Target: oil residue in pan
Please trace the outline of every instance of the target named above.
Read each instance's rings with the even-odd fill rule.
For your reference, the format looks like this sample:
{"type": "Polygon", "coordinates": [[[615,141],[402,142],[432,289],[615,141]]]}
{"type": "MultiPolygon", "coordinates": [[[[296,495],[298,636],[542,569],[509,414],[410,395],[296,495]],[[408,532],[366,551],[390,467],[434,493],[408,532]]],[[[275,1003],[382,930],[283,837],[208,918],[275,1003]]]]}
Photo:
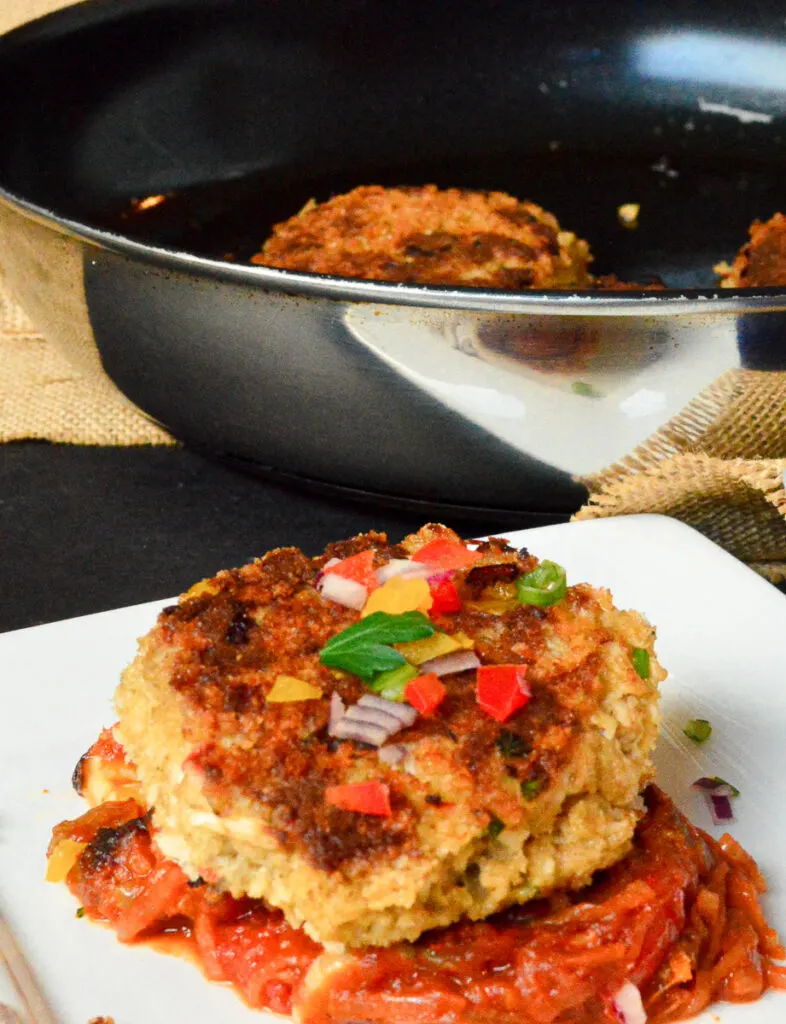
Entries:
{"type": "Polygon", "coordinates": [[[595,259],[592,268],[595,274],[615,273],[621,280],[645,281],[655,275],[674,288],[707,288],[716,286],[713,264],[732,257],[747,238],[748,224],[786,209],[786,186],[774,175],[771,163],[748,161],[743,166],[652,151],[634,155],[571,151],[555,141],[549,150],[517,157],[486,155],[463,162],[408,164],[382,170],[372,166],[320,175],[311,168],[290,168],[201,185],[160,197],[133,196],[109,209],[84,211],[90,222],[134,238],[215,258],[246,262],[258,250],[274,224],[295,214],[311,198],[321,201],[362,184],[407,185],[434,183],[439,186],[502,191],[533,201],[556,214],[562,226],[589,240],[595,259]],[[639,204],[640,210],[634,231],[620,222],[616,211],[625,203],[639,204]]]}

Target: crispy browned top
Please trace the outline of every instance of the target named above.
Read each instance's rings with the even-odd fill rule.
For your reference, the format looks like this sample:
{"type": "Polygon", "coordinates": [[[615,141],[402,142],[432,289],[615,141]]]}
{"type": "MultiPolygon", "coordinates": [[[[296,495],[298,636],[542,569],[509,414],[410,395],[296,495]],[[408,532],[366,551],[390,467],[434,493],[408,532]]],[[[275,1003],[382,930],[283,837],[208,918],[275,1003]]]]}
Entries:
{"type": "MultiPolygon", "coordinates": [[[[187,737],[196,745],[192,767],[203,772],[207,795],[217,811],[228,813],[239,794],[266,809],[278,839],[285,847],[300,850],[321,867],[333,870],[346,861],[414,845],[417,812],[410,798],[420,784],[409,774],[381,765],[376,750],[348,741],[335,741],[327,735],[329,696],[335,690],[349,704],[368,691],[360,679],[319,664],[319,650],[330,637],[358,620],[359,613],[322,598],[313,583],[326,560],[373,548],[377,565],[407,554],[403,548],[389,544],[384,534],[370,533],[327,548],[324,554],[312,560],[295,548],[280,549],[240,569],[220,573],[201,596],[186,596],[161,614],[158,628],[163,642],[176,648],[172,685],[186,704],[187,737]],[[348,781],[360,762],[372,776],[390,784],[393,816],[381,818],[339,810],[324,801],[325,786],[348,781]],[[280,672],[307,679],[324,689],[320,700],[268,705],[264,699],[280,672]]],[[[451,634],[461,630],[473,638],[479,658],[484,664],[528,664],[532,698],[528,706],[500,725],[477,706],[473,672],[444,677],[448,695],[434,716],[419,718],[413,727],[396,736],[409,745],[432,735],[448,741],[456,767],[468,769],[475,781],[479,814],[495,799],[510,806],[509,777],[543,788],[567,760],[578,733],[603,696],[596,674],[597,651],[611,635],[594,624],[582,641],[589,652],[572,671],[559,672],[552,658],[542,658],[545,628],[567,636],[576,617],[598,608],[592,590],[583,584],[569,589],[566,599],[547,609],[518,604],[500,615],[471,606],[510,587],[509,578],[533,569],[537,560],[497,539],[480,546],[484,563],[459,572],[454,579],[466,603],[459,613],[431,616],[438,629],[451,634]]]]}
{"type": "Polygon", "coordinates": [[[533,203],[520,201],[503,192],[482,193],[456,189],[439,190],[433,185],[387,189],[380,186],[362,186],[320,204],[309,204],[299,214],[278,225],[252,262],[279,268],[375,280],[498,288],[516,290],[529,287],[578,286],[587,281],[588,250],[584,244],[567,281],[565,271],[571,259],[561,262],[560,226],[554,217],[533,203]]]}
{"type": "Polygon", "coordinates": [[[750,239],[740,250],[731,268],[722,271],[723,283],[725,287],[761,287],[786,285],[786,216],[777,212],[768,222],[754,221],[750,227],[750,239]]]}

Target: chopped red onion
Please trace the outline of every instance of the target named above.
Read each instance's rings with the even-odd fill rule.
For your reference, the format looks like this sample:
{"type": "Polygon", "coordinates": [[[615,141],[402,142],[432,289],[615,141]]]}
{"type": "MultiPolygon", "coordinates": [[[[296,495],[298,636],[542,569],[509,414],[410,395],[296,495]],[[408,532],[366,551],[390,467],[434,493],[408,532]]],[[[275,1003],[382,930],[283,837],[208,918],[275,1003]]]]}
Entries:
{"type": "Polygon", "coordinates": [[[379,747],[400,730],[413,724],[417,716],[417,710],[407,705],[392,701],[367,693],[334,724],[329,724],[328,734],[339,739],[351,739],[379,747]]]}
{"type": "Polygon", "coordinates": [[[627,982],[612,996],[612,1008],[620,1024],[646,1024],[647,1018],[639,989],[632,982],[627,982]]]}
{"type": "Polygon", "coordinates": [[[379,749],[378,754],[379,760],[386,764],[391,765],[399,764],[406,757],[408,752],[406,747],[402,744],[386,744],[379,749]]]}
{"type": "Polygon", "coordinates": [[[316,576],[314,585],[318,588],[321,584],[328,569],[335,565],[337,565],[341,560],[337,558],[330,558],[325,564],[316,576]]]}
{"type": "Polygon", "coordinates": [[[408,559],[392,559],[376,571],[377,581],[382,584],[395,577],[418,578],[427,578],[432,571],[426,566],[412,561],[408,559]]]}
{"type": "Polygon", "coordinates": [[[343,721],[351,723],[367,724],[377,726],[383,729],[391,728],[400,729],[404,724],[386,712],[375,708],[362,707],[358,704],[350,708],[343,721]]]}
{"type": "Polygon", "coordinates": [[[724,794],[709,793],[709,805],[714,825],[720,825],[734,821],[734,817],[730,797],[724,794]]]}
{"type": "Polygon", "coordinates": [[[353,580],[347,579],[334,573],[328,573],[323,576],[319,589],[324,597],[346,607],[358,610],[363,608],[368,598],[368,591],[363,585],[353,580]]]}
{"type": "Polygon", "coordinates": [[[692,783],[692,788],[698,791],[714,792],[717,795],[732,796],[736,794],[732,786],[720,779],[711,777],[703,777],[696,780],[692,783]]]}
{"type": "Polygon", "coordinates": [[[440,676],[452,673],[456,673],[478,668],[482,664],[473,650],[458,650],[432,659],[420,665],[419,669],[422,674],[434,673],[440,676]]]}
{"type": "Polygon", "coordinates": [[[329,735],[333,735],[333,731],[337,725],[339,721],[343,718],[346,713],[346,708],[341,697],[337,692],[333,692],[331,696],[330,705],[328,731],[329,735]]]}
{"type": "Polygon", "coordinates": [[[738,791],[732,786],[721,779],[709,777],[703,777],[698,779],[692,784],[692,788],[704,797],[715,825],[722,825],[734,821],[734,817],[731,802],[731,798],[738,795],[738,791]]]}
{"type": "Polygon", "coordinates": [[[339,722],[332,734],[336,739],[353,740],[365,743],[371,746],[379,747],[389,738],[390,734],[385,726],[368,721],[356,719],[349,713],[339,722]]]}
{"type": "Polygon", "coordinates": [[[358,707],[374,709],[394,717],[406,726],[411,726],[417,718],[418,714],[417,710],[409,705],[388,699],[372,694],[365,694],[358,702],[358,707]]]}
{"type": "Polygon", "coordinates": [[[455,574],[455,570],[446,570],[433,573],[427,577],[427,581],[430,587],[437,587],[442,583],[452,578],[455,574]]]}

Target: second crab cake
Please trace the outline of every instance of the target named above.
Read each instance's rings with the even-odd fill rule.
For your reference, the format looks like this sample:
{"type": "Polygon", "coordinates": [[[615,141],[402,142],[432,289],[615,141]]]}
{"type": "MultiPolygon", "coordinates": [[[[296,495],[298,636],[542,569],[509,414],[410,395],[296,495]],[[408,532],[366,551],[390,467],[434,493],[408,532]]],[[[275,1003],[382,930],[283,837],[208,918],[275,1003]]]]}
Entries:
{"type": "Polygon", "coordinates": [[[495,539],[469,547],[445,527],[428,526],[396,545],[374,532],[331,546],[317,559],[285,548],[196,586],[159,617],[117,690],[118,738],[135,764],[161,850],[189,874],[238,895],[262,898],[327,947],[387,945],[466,917],[476,919],[558,888],[578,888],[626,853],[643,808],[640,793],[652,775],[650,757],[658,730],[657,684],[665,675],[653,651],[654,631],[638,613],[615,610],[609,592],[583,584],[568,587],[561,569],[495,539]]]}
{"type": "Polygon", "coordinates": [[[732,264],[721,263],[714,268],[720,276],[721,287],[732,288],[763,287],[786,285],[786,216],[777,212],[766,222],[754,221],[749,228],[749,241],[742,246],[732,264]]]}

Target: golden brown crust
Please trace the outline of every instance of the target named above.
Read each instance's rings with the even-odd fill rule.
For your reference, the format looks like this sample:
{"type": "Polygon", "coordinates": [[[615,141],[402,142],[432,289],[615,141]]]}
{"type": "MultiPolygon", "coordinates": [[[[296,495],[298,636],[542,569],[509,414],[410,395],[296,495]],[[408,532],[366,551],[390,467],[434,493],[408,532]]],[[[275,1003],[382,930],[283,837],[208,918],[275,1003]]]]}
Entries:
{"type": "Polygon", "coordinates": [[[749,228],[750,239],[739,251],[732,265],[720,264],[714,268],[720,277],[721,287],[732,288],[765,287],[786,285],[786,216],[777,213],[766,222],[754,221],[749,228]]]}
{"type": "MultiPolygon", "coordinates": [[[[295,549],[281,549],[240,570],[220,574],[211,585],[217,592],[188,597],[161,613],[160,639],[177,652],[171,685],[191,708],[191,740],[198,745],[188,767],[202,774],[211,805],[228,813],[239,794],[268,807],[274,819],[277,841],[288,849],[298,849],[322,869],[335,870],[347,861],[372,860],[413,844],[419,820],[404,792],[392,789],[392,818],[355,815],[324,803],[325,787],[348,780],[360,761],[377,767],[377,752],[352,743],[338,744],[327,736],[330,693],[337,692],[347,704],[357,701],[367,690],[360,680],[320,665],[318,652],[331,636],[360,619],[359,613],[323,599],[313,584],[325,560],[374,547],[380,564],[404,552],[380,534],[366,534],[329,547],[325,555],[311,560],[295,549]],[[323,700],[267,705],[265,698],[279,673],[305,678],[323,689],[323,700]],[[240,731],[245,739],[242,745],[232,742],[240,731]]],[[[510,803],[495,751],[502,733],[515,734],[528,754],[508,760],[504,776],[546,785],[570,757],[572,742],[604,698],[595,676],[597,664],[590,655],[572,670],[540,670],[546,620],[558,631],[583,609],[597,605],[588,588],[574,587],[560,606],[544,610],[521,604],[499,616],[469,607],[489,587],[519,575],[534,562],[500,543],[486,546],[486,558],[506,557],[514,560],[461,572],[457,583],[469,601],[461,612],[435,618],[435,624],[446,633],[463,632],[474,640],[479,657],[486,664],[520,663],[530,665],[533,695],[526,712],[503,725],[479,711],[470,674],[446,677],[448,695],[437,717],[421,719],[405,733],[408,744],[432,736],[447,736],[455,746],[455,758],[477,777],[488,799],[510,803]]],[[[610,640],[609,631],[599,628],[586,641],[591,648],[610,640]]]]}
{"type": "Polygon", "coordinates": [[[648,280],[646,283],[636,282],[622,281],[614,274],[608,274],[595,277],[593,280],[593,288],[598,290],[609,291],[658,291],[665,290],[666,286],[662,280],[656,278],[648,280]]]}
{"type": "Polygon", "coordinates": [[[187,871],[239,895],[265,898],[321,942],[384,945],[468,915],[475,918],[554,887],[585,885],[592,873],[624,855],[640,812],[639,791],[651,774],[650,754],[657,730],[657,683],[664,676],[653,654],[651,679],[640,680],[630,660],[633,647],[652,649],[654,632],[638,615],[615,610],[607,593],[584,584],[572,586],[560,602],[545,609],[516,602],[514,578],[534,568],[537,560],[499,540],[479,545],[480,562],[453,576],[464,605],[458,613],[430,615],[438,631],[470,636],[482,664],[525,664],[532,696],[526,707],[500,724],[478,706],[473,671],[442,677],[448,694],[433,717],[422,716],[395,739],[406,749],[402,763],[383,764],[376,749],[349,741],[337,742],[326,733],[332,692],[352,704],[368,690],[359,678],[321,664],[318,653],[328,638],[358,620],[360,614],[323,598],[314,585],[326,558],[371,549],[378,564],[411,554],[433,538],[458,539],[445,527],[429,526],[395,546],[382,534],[369,534],[340,543],[313,560],[295,549],[280,549],[249,565],[200,583],[162,615],[117,689],[118,737],[136,764],[163,851],[187,871]],[[386,818],[340,810],[324,799],[329,785],[377,780],[389,788],[392,814],[386,818]],[[322,698],[279,705],[265,698],[282,672],[320,687],[322,698]],[[500,838],[488,831],[495,819],[505,825],[500,838]]]}
{"type": "Polygon", "coordinates": [[[503,192],[477,192],[455,189],[440,190],[435,186],[390,189],[365,185],[320,204],[310,203],[296,216],[275,226],[271,236],[251,262],[279,268],[372,280],[509,289],[585,287],[590,283],[586,267],[590,259],[588,244],[561,229],[555,217],[531,202],[522,202],[503,192]]]}

